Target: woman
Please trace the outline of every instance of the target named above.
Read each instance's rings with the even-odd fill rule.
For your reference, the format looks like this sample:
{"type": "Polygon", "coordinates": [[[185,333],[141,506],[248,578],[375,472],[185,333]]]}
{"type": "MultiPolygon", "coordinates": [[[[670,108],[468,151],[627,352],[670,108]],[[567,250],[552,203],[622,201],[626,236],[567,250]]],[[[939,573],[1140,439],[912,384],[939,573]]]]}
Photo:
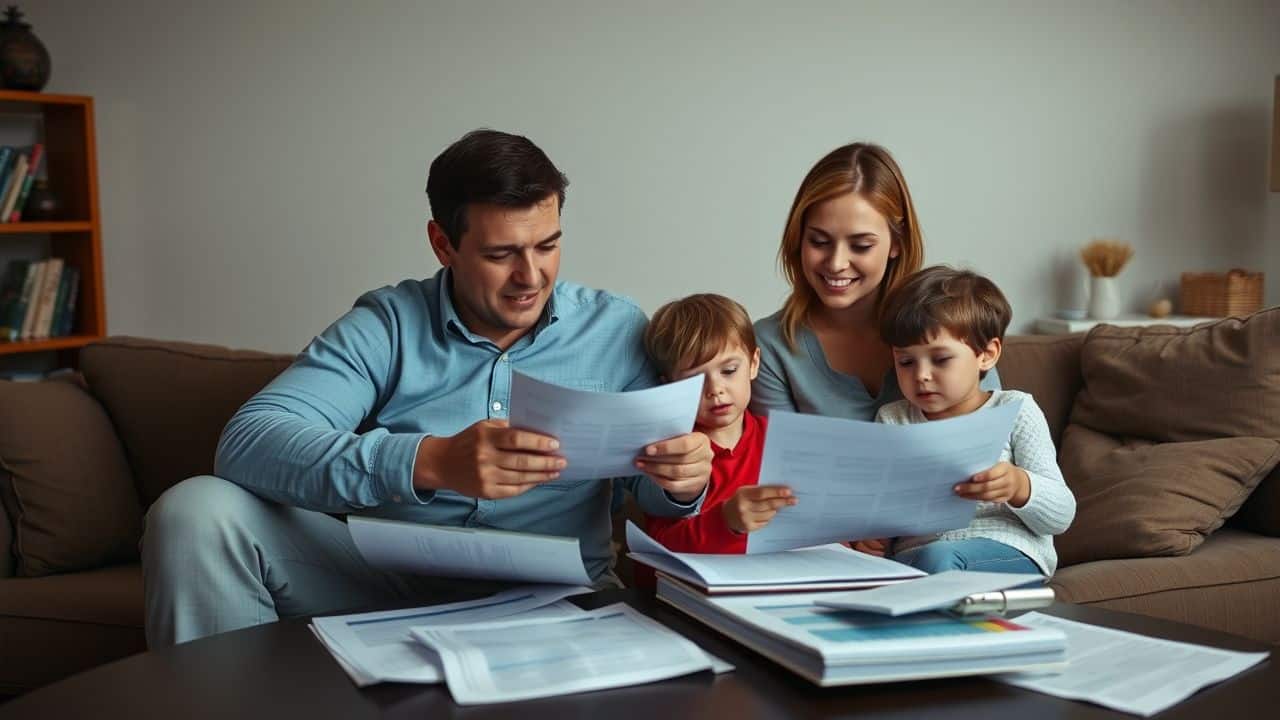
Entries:
{"type": "MultiPolygon", "coordinates": [[[[922,266],[924,247],[914,205],[902,172],[887,150],[875,144],[855,143],[839,147],[818,161],[804,178],[789,213],[778,258],[792,292],[780,311],[754,324],[761,355],[759,373],[752,387],[751,411],[761,414],[776,409],[871,421],[880,406],[902,397],[896,382],[891,351],[878,334],[878,319],[885,295],[922,266]]],[[[984,389],[1000,388],[994,369],[983,382],[984,389]]]]}

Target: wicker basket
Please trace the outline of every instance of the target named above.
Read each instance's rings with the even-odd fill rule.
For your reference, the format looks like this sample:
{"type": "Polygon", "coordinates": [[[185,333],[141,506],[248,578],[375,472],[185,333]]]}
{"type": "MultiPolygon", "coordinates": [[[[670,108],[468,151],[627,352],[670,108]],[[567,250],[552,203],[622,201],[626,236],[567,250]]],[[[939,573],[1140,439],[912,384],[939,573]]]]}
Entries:
{"type": "Polygon", "coordinates": [[[1251,273],[1237,268],[1225,273],[1182,273],[1181,278],[1181,310],[1183,314],[1194,316],[1221,317],[1246,315],[1260,310],[1263,305],[1263,272],[1251,273]]]}

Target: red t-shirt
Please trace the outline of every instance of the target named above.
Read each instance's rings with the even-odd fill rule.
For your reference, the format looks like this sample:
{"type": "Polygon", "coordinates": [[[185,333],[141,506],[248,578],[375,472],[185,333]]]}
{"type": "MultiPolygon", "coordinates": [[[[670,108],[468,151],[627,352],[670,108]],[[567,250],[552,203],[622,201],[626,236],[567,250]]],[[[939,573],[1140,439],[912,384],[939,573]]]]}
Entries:
{"type": "Polygon", "coordinates": [[[727,526],[720,507],[733,496],[739,488],[757,484],[760,470],[765,434],[766,419],[744,412],[743,434],[734,448],[723,448],[711,443],[714,454],[707,493],[699,513],[691,517],[675,518],[646,515],[646,530],[651,537],[672,551],[698,553],[741,554],[746,553],[747,535],[735,533],[727,526]]]}

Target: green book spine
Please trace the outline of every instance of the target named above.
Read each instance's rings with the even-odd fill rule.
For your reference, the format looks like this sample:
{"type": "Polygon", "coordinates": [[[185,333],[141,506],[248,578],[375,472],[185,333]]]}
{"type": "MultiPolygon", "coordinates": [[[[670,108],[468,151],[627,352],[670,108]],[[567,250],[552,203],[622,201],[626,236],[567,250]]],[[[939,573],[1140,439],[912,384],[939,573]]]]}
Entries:
{"type": "Polygon", "coordinates": [[[7,266],[3,282],[0,286],[0,342],[8,341],[14,338],[20,330],[20,322],[15,324],[13,317],[19,312],[25,312],[18,307],[21,300],[30,262],[26,260],[16,260],[10,262],[7,266]]]}
{"type": "Polygon", "coordinates": [[[61,327],[62,317],[65,313],[71,279],[71,267],[65,266],[60,278],[56,296],[52,318],[50,324],[50,337],[56,337],[60,335],[59,331],[61,327]]]}
{"type": "Polygon", "coordinates": [[[69,269],[70,278],[67,297],[59,331],[59,335],[64,336],[71,335],[75,328],[75,314],[80,286],[80,271],[72,265],[69,269]]]}

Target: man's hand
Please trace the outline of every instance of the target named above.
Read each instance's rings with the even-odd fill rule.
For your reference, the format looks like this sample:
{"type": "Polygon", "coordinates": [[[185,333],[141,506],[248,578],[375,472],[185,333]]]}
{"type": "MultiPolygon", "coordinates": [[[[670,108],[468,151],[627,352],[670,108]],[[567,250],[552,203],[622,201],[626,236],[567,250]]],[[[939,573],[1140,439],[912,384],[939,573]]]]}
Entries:
{"type": "Polygon", "coordinates": [[[889,545],[890,539],[886,538],[870,539],[856,541],[852,543],[850,547],[855,550],[861,552],[871,555],[883,557],[886,553],[889,545]]]}
{"type": "Polygon", "coordinates": [[[415,490],[449,489],[472,498],[497,499],[517,496],[540,484],[556,479],[566,464],[565,459],[552,453],[559,447],[558,441],[551,437],[532,432],[510,428],[506,420],[483,420],[472,425],[452,437],[427,437],[420,443],[415,461],[413,483],[415,490]]]}
{"type": "Polygon", "coordinates": [[[709,481],[713,456],[708,438],[702,433],[694,432],[659,442],[645,447],[643,455],[636,459],[636,467],[650,477],[668,493],[680,502],[688,503],[697,499],[709,481]]]}
{"type": "Polygon", "coordinates": [[[955,493],[970,500],[1008,503],[1012,507],[1022,508],[1030,498],[1030,478],[1024,470],[1006,462],[1001,462],[989,469],[973,476],[969,481],[955,486],[955,493]]]}
{"type": "Polygon", "coordinates": [[[777,513],[782,507],[793,506],[798,502],[788,487],[775,485],[751,486],[739,488],[732,497],[721,506],[722,515],[730,529],[738,533],[749,533],[764,527],[777,513]]]}

